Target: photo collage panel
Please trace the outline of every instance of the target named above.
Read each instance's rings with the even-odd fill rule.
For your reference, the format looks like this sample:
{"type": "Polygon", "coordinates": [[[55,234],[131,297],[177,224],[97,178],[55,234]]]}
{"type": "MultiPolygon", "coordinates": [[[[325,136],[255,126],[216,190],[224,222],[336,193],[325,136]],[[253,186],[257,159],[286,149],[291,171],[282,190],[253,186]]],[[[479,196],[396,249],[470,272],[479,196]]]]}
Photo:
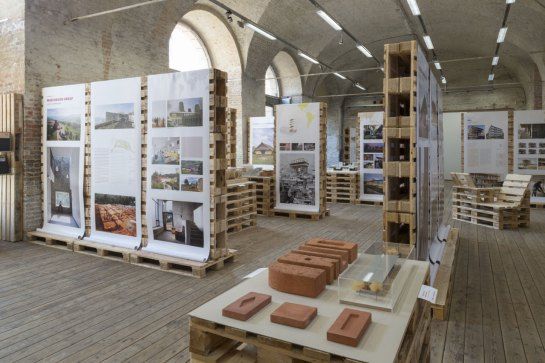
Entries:
{"type": "Polygon", "coordinates": [[[373,143],[363,142],[363,149],[364,152],[363,157],[363,169],[383,169],[384,153],[384,144],[381,142],[373,143]]]}
{"type": "Polygon", "coordinates": [[[203,192],[203,165],[204,161],[203,152],[203,138],[199,136],[191,136],[185,137],[152,137],[151,154],[152,174],[151,189],[193,192],[203,192]]]}
{"type": "Polygon", "coordinates": [[[519,141],[517,146],[518,160],[518,169],[525,170],[545,170],[545,124],[520,124],[518,131],[519,141]]]}
{"type": "Polygon", "coordinates": [[[185,98],[168,100],[152,101],[152,128],[166,128],[189,127],[203,127],[203,101],[202,96],[198,98],[185,98]]]}

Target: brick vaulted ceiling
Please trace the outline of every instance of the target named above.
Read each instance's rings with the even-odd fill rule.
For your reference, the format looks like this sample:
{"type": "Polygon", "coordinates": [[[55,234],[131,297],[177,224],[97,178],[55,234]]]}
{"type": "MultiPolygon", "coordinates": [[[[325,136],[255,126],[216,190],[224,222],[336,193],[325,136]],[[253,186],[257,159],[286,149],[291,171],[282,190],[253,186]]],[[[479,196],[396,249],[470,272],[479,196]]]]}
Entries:
{"type": "MultiPolygon", "coordinates": [[[[343,45],[339,44],[340,35],[316,15],[316,8],[307,0],[222,0],[224,4],[247,16],[264,28],[285,39],[322,61],[340,70],[375,67],[377,62],[364,56],[356,49],[352,40],[345,36],[343,45]]],[[[440,61],[464,58],[491,57],[494,53],[497,35],[502,22],[506,0],[417,0],[440,61]]],[[[416,17],[412,15],[405,0],[316,0],[319,4],[345,28],[364,44],[381,61],[384,43],[413,39],[416,35],[421,42],[422,29],[416,17]]],[[[523,88],[530,87],[538,70],[541,75],[539,81],[545,77],[545,0],[518,0],[511,8],[507,24],[509,28],[506,40],[500,51],[500,64],[495,73],[497,83],[520,83],[523,88]]],[[[455,88],[486,84],[492,58],[442,63],[449,87],[455,88]]],[[[357,92],[349,83],[330,76],[310,77],[304,81],[304,93],[314,95],[324,92],[357,92]]],[[[382,74],[376,71],[352,72],[351,77],[358,80],[371,92],[380,91],[382,74]]],[[[271,43],[264,42],[254,35],[250,41],[247,67],[252,67],[252,54],[270,53],[271,43]]],[[[306,73],[319,71],[318,67],[306,61],[300,61],[301,69],[306,73]]]]}

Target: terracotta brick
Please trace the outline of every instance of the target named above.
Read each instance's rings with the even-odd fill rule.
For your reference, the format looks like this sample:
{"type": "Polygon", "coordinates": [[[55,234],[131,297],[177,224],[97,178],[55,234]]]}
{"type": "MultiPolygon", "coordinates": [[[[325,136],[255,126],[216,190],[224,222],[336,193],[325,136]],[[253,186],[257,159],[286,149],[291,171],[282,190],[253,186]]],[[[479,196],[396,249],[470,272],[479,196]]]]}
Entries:
{"type": "Polygon", "coordinates": [[[340,267],[341,259],[339,256],[315,252],[298,250],[292,250],[291,253],[299,254],[301,255],[310,256],[321,257],[333,262],[334,263],[335,277],[336,278],[337,278],[340,272],[340,267]]]}
{"type": "Polygon", "coordinates": [[[239,320],[246,321],[271,302],[271,296],[254,292],[250,292],[235,301],[224,308],[223,307],[222,314],[223,316],[239,320]]]}
{"type": "Polygon", "coordinates": [[[270,316],[270,320],[271,322],[297,328],[302,329],[306,328],[317,315],[317,308],[304,305],[286,302],[276,309],[270,316]]]}
{"type": "MultiPolygon", "coordinates": [[[[350,254],[346,251],[341,250],[337,249],[324,248],[306,245],[299,246],[299,250],[316,252],[335,255],[339,256],[341,259],[342,263],[347,265],[349,260],[348,258],[350,254]]],[[[341,271],[345,269],[341,268],[341,271]]]]}
{"type": "Polygon", "coordinates": [[[372,319],[371,313],[353,309],[346,308],[341,313],[334,323],[332,325],[327,332],[327,340],[346,345],[356,347],[371,323],[372,319]]]}
{"type": "Polygon", "coordinates": [[[329,259],[325,259],[321,257],[310,256],[300,255],[301,254],[288,253],[278,259],[278,262],[308,267],[318,268],[326,271],[326,279],[328,284],[332,283],[336,277],[335,274],[335,263],[329,259]]]}
{"type": "Polygon", "coordinates": [[[319,238],[315,238],[310,240],[305,244],[309,245],[324,248],[338,249],[349,252],[349,258],[348,262],[351,263],[357,259],[358,251],[358,245],[355,243],[345,241],[325,239],[319,238]]]}
{"type": "Polygon", "coordinates": [[[319,269],[275,262],[269,266],[269,286],[272,288],[282,292],[309,297],[317,297],[324,289],[326,285],[326,271],[319,269]]]}

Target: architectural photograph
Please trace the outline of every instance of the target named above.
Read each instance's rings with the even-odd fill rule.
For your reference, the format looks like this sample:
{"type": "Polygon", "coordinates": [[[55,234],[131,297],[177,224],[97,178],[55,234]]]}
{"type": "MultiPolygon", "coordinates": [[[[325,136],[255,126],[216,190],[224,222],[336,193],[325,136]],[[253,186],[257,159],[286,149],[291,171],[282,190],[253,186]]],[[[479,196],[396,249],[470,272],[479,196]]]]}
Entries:
{"type": "Polygon", "coordinates": [[[545,0],[0,0],[0,362],[299,363],[394,363],[545,362],[545,0]]]}

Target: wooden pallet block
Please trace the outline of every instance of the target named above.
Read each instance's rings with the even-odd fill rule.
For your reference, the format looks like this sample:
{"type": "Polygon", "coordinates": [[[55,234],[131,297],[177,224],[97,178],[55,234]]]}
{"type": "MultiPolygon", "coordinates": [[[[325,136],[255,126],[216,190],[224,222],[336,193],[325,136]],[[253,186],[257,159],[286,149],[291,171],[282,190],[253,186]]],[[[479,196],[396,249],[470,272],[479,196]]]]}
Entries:
{"type": "Polygon", "coordinates": [[[73,246],[75,239],[70,237],[63,236],[41,231],[32,231],[27,233],[29,238],[29,242],[50,247],[58,248],[59,249],[73,251],[73,246]]]}
{"type": "Polygon", "coordinates": [[[455,228],[451,228],[446,243],[441,261],[441,264],[436,275],[433,286],[438,290],[436,301],[435,303],[431,305],[433,319],[438,320],[444,320],[448,319],[448,316],[450,304],[450,297],[452,293],[454,280],[455,262],[458,249],[457,250],[459,239],[459,230],[455,228]]]}
{"type": "Polygon", "coordinates": [[[330,211],[326,210],[322,212],[308,212],[298,211],[284,210],[275,208],[271,212],[271,216],[280,217],[288,217],[291,219],[298,219],[319,220],[330,215],[330,211]]]}
{"type": "Polygon", "coordinates": [[[199,262],[186,259],[163,255],[142,251],[131,251],[130,256],[130,263],[136,265],[161,270],[186,276],[190,276],[199,278],[203,278],[209,270],[218,270],[223,268],[225,263],[233,262],[238,251],[230,249],[227,254],[214,260],[212,260],[205,262],[199,262]]]}
{"type": "Polygon", "coordinates": [[[379,206],[383,206],[383,202],[381,201],[375,201],[361,200],[357,200],[356,204],[364,205],[379,206]]]}
{"type": "Polygon", "coordinates": [[[90,255],[112,260],[121,261],[129,263],[130,261],[130,254],[131,250],[127,248],[118,247],[84,240],[75,240],[73,246],[73,251],[79,253],[90,255]]]}

